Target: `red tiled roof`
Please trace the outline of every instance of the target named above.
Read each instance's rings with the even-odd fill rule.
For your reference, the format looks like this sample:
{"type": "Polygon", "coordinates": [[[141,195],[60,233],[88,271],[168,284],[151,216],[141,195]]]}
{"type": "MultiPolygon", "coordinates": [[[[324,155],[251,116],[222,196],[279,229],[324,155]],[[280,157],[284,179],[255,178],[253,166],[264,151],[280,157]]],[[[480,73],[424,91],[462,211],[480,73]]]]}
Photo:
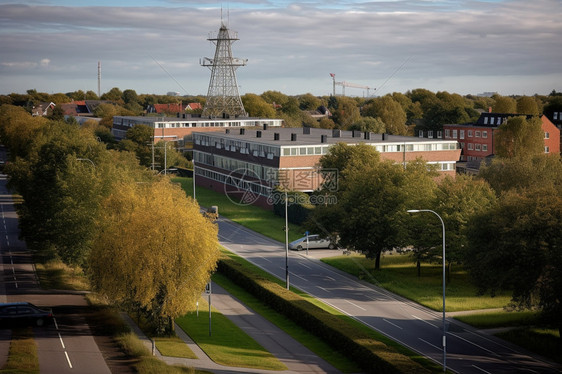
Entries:
{"type": "Polygon", "coordinates": [[[175,104],[171,103],[173,104],[154,104],[154,109],[155,109],[157,113],[168,112],[183,112],[184,108],[182,104],[175,104]]]}

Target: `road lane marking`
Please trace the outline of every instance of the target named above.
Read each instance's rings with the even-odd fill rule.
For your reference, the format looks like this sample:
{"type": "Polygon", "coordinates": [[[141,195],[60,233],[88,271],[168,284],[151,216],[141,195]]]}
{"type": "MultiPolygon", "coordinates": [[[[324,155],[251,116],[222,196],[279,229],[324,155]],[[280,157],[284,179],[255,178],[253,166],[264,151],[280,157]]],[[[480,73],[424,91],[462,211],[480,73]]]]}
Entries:
{"type": "Polygon", "coordinates": [[[489,374],[493,374],[473,364],[472,367],[473,367],[483,372],[489,374]]]}
{"type": "Polygon", "coordinates": [[[320,286],[315,286],[318,288],[319,288],[324,291],[329,293],[330,291],[320,286]]]}
{"type": "Polygon", "coordinates": [[[68,354],[66,351],[64,352],[69,366],[72,369],[73,368],[68,354]]]}
{"type": "Polygon", "coordinates": [[[61,335],[59,331],[58,333],[59,339],[61,343],[63,349],[67,349],[66,348],[65,346],[61,335]]]}
{"type": "Polygon", "coordinates": [[[436,328],[440,328],[438,326],[433,324],[414,315],[411,316],[419,320],[432,326],[436,328]]]}
{"type": "Polygon", "coordinates": [[[56,330],[60,329],[59,328],[55,318],[53,316],[53,320],[56,330]]]}
{"type": "Polygon", "coordinates": [[[497,357],[499,357],[499,355],[493,351],[492,351],[477,344],[471,341],[460,336],[449,332],[448,334],[455,337],[460,339],[477,347],[492,354],[497,357]]]}
{"type": "Polygon", "coordinates": [[[421,338],[417,338],[421,341],[435,348],[440,351],[442,351],[442,348],[438,347],[435,345],[421,338]]]}
{"type": "Polygon", "coordinates": [[[329,276],[327,276],[324,278],[331,280],[331,281],[335,281],[335,279],[329,276]]]}
{"type": "Polygon", "coordinates": [[[384,321],[402,330],[403,328],[399,326],[394,323],[389,321],[384,318],[383,317],[383,321],[384,321]]]}
{"type": "Polygon", "coordinates": [[[261,256],[260,257],[260,258],[266,261],[271,263],[271,259],[270,261],[268,258],[261,256]]]}
{"type": "Polygon", "coordinates": [[[304,267],[308,269],[310,269],[312,268],[302,263],[299,263],[299,265],[304,267]]]}
{"type": "Polygon", "coordinates": [[[366,311],[366,309],[359,306],[348,300],[345,300],[345,301],[354,306],[364,311],[366,311]]]}

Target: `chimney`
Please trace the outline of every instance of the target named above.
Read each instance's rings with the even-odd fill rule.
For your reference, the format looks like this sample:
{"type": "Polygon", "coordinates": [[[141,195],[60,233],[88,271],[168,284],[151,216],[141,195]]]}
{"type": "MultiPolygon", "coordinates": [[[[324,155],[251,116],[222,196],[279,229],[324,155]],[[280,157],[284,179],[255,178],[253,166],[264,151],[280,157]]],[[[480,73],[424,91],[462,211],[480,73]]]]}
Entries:
{"type": "Polygon", "coordinates": [[[268,129],[268,125],[269,124],[265,123],[263,125],[263,130],[267,130],[268,129]]]}
{"type": "Polygon", "coordinates": [[[181,113],[177,112],[177,118],[180,118],[180,114],[181,113]]]}
{"type": "Polygon", "coordinates": [[[371,133],[369,132],[365,132],[364,135],[364,139],[366,140],[370,140],[371,138],[371,133]]]}
{"type": "Polygon", "coordinates": [[[332,137],[337,138],[339,138],[341,135],[341,130],[337,129],[333,129],[332,132],[332,137]]]}
{"type": "Polygon", "coordinates": [[[228,129],[225,129],[225,133],[228,134],[230,134],[230,129],[226,128],[228,129]]]}
{"type": "Polygon", "coordinates": [[[310,128],[308,127],[303,127],[303,134],[309,135],[310,133],[310,128]]]}
{"type": "Polygon", "coordinates": [[[274,141],[279,141],[280,137],[280,134],[278,133],[274,133],[274,141]]]}
{"type": "Polygon", "coordinates": [[[327,135],[321,135],[321,143],[327,143],[327,135]]]}
{"type": "Polygon", "coordinates": [[[489,107],[488,109],[488,113],[492,113],[492,107],[489,107]]]}
{"type": "Polygon", "coordinates": [[[357,130],[353,130],[352,132],[352,136],[353,138],[358,137],[362,136],[361,135],[361,131],[357,130]]]}
{"type": "Polygon", "coordinates": [[[256,132],[256,136],[257,138],[261,138],[262,136],[262,131],[258,130],[256,132]]]}
{"type": "Polygon", "coordinates": [[[245,135],[245,129],[244,128],[240,128],[240,135],[245,135]]]}
{"type": "Polygon", "coordinates": [[[388,140],[387,139],[387,134],[386,133],[382,133],[382,141],[388,140]]]}
{"type": "Polygon", "coordinates": [[[184,112],[182,115],[183,120],[184,119],[186,118],[186,114],[184,112]]]}
{"type": "Polygon", "coordinates": [[[297,134],[295,133],[291,133],[291,141],[296,141],[297,139],[297,134]]]}

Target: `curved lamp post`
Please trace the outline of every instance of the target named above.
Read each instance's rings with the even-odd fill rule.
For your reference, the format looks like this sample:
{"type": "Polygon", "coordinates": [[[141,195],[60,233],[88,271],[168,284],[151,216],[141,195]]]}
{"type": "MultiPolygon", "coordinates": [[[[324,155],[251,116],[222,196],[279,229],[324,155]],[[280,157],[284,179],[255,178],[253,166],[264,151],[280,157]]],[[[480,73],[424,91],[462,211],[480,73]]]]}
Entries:
{"type": "Polygon", "coordinates": [[[429,212],[434,214],[438,217],[441,222],[442,226],[442,263],[443,261],[442,270],[443,298],[443,313],[443,335],[442,339],[443,353],[443,371],[446,372],[446,328],[445,319],[446,315],[445,308],[445,289],[446,285],[445,268],[445,225],[443,220],[439,214],[432,210],[424,209],[419,210],[407,210],[408,213],[429,212]]]}
{"type": "Polygon", "coordinates": [[[88,158],[76,158],[77,161],[87,161],[91,163],[95,170],[96,166],[93,161],[88,158]]]}

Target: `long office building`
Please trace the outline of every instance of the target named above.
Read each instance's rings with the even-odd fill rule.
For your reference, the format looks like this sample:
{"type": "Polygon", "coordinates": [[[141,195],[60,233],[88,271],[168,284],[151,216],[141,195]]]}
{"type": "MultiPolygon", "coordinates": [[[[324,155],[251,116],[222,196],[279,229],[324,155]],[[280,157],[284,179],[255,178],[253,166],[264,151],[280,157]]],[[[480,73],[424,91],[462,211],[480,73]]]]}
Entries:
{"type": "Polygon", "coordinates": [[[353,131],[332,130],[311,128],[274,128],[264,125],[261,129],[229,128],[219,132],[193,132],[194,160],[196,184],[232,196],[239,194],[238,198],[245,202],[256,204],[271,209],[271,195],[275,187],[279,185],[289,189],[304,192],[312,192],[328,179],[337,184],[337,171],[320,171],[318,167],[320,158],[327,153],[330,147],[341,142],[351,145],[362,143],[371,145],[380,153],[382,158],[406,165],[409,162],[421,158],[430,164],[434,164],[441,175],[455,175],[455,165],[459,158],[461,151],[456,140],[433,139],[353,131]]]}

